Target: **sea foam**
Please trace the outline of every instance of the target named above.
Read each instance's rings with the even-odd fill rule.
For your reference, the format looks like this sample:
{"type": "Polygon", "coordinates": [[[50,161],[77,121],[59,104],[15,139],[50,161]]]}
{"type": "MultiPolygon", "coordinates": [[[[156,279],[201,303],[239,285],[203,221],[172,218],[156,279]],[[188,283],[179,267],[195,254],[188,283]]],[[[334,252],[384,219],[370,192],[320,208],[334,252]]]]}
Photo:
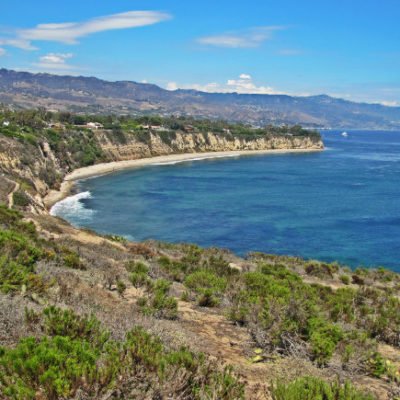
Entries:
{"type": "Polygon", "coordinates": [[[68,220],[77,218],[81,221],[83,220],[87,221],[87,220],[91,219],[95,211],[91,209],[86,208],[82,200],[92,198],[92,194],[88,191],[86,191],[68,197],[55,204],[50,210],[50,214],[54,216],[58,216],[68,220]]]}

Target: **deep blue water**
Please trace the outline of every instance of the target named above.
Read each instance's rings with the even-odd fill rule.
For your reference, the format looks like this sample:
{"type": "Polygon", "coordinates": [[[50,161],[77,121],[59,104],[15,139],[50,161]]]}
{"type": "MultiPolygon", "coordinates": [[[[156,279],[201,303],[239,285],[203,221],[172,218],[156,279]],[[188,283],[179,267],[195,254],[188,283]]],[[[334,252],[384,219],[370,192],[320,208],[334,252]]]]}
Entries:
{"type": "Polygon", "coordinates": [[[329,261],[337,261],[352,266],[384,266],[400,271],[400,132],[355,132],[351,131],[346,139],[337,132],[328,132],[323,134],[327,150],[319,153],[253,156],[188,162],[165,166],[152,166],[81,181],[78,186],[80,194],[57,205],[53,211],[75,225],[87,227],[103,233],[120,234],[136,241],[152,238],[172,242],[192,242],[204,246],[215,246],[228,248],[241,255],[253,251],[293,255],[329,261]]]}

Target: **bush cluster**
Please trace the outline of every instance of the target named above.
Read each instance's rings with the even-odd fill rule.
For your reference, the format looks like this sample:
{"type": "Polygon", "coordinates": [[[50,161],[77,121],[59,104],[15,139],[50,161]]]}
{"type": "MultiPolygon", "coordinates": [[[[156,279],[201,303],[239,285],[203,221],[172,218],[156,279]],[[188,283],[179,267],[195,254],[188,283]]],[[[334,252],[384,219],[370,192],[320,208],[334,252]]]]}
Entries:
{"type": "Polygon", "coordinates": [[[287,384],[280,382],[274,385],[272,389],[272,396],[273,400],[374,400],[373,396],[362,392],[354,388],[354,387],[350,382],[346,382],[343,384],[336,382],[331,383],[315,377],[304,377],[287,384]]]}
{"type": "MultiPolygon", "coordinates": [[[[203,355],[194,353],[185,348],[174,350],[166,349],[160,340],[138,326],[129,332],[123,342],[114,341],[94,317],[79,316],[70,311],[52,307],[44,310],[43,316],[37,316],[47,336],[39,338],[29,337],[22,339],[15,348],[0,347],[0,392],[9,399],[36,399],[39,392],[42,399],[72,398],[78,393],[88,399],[98,399],[113,388],[117,388],[123,398],[159,398],[163,393],[174,398],[199,399],[210,398],[227,399],[243,399],[243,386],[229,368],[218,369],[207,361],[203,355]]],[[[34,315],[29,311],[30,318],[34,315]]]]}

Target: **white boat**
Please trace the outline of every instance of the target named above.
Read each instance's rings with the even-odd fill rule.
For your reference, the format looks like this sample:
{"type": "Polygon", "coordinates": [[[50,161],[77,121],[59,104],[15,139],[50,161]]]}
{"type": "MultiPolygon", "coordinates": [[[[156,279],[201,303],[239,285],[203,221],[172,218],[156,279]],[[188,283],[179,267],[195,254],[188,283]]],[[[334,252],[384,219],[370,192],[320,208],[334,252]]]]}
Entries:
{"type": "Polygon", "coordinates": [[[348,133],[346,132],[342,132],[341,136],[342,135],[344,137],[348,137],[348,133]]]}

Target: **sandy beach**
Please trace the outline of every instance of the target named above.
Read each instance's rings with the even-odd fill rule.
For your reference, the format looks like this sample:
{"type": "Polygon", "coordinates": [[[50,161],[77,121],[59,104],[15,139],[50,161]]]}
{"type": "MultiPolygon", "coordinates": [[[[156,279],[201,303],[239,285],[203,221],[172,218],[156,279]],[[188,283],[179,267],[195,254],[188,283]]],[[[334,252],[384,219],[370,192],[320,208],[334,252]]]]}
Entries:
{"type": "Polygon", "coordinates": [[[73,186],[75,181],[89,178],[124,170],[138,168],[151,165],[168,165],[174,163],[205,160],[209,159],[269,154],[299,153],[318,152],[324,149],[277,149],[275,150],[248,150],[238,151],[216,152],[194,153],[175,154],[115,162],[103,163],[77,169],[65,176],[64,180],[59,190],[51,190],[44,199],[45,206],[49,208],[69,195],[73,186]]]}

